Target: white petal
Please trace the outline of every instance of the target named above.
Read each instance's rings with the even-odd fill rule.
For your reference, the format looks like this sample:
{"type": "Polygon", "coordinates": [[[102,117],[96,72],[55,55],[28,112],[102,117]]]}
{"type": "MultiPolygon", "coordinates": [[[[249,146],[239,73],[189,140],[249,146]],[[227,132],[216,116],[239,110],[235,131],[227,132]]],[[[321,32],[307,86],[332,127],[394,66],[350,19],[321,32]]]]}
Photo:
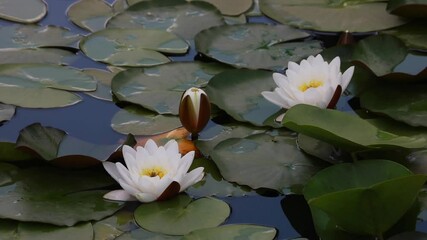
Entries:
{"type": "Polygon", "coordinates": [[[198,167],[185,175],[180,183],[180,192],[184,191],[186,189],[190,186],[193,185],[201,180],[203,180],[202,179],[204,175],[204,168],[202,167],[198,167]]]}
{"type": "Polygon", "coordinates": [[[121,179],[119,179],[119,183],[120,185],[125,191],[134,196],[136,196],[137,193],[139,193],[139,190],[135,187],[131,185],[130,185],[121,179]]]}
{"type": "Polygon", "coordinates": [[[148,139],[145,145],[145,149],[147,150],[149,154],[154,155],[156,152],[158,148],[157,144],[151,139],[148,139]]]}
{"type": "Polygon", "coordinates": [[[131,178],[130,173],[127,168],[126,168],[120,163],[116,163],[116,167],[118,172],[120,175],[120,179],[121,179],[128,183],[128,184],[132,184],[133,182],[131,178]]]}
{"type": "Polygon", "coordinates": [[[344,92],[344,91],[347,87],[353,75],[354,71],[354,66],[352,66],[348,68],[343,74],[341,80],[341,84],[343,92],[344,92]]]}
{"type": "Polygon", "coordinates": [[[125,191],[123,190],[114,190],[107,193],[102,197],[109,200],[118,201],[134,201],[138,200],[136,198],[125,191]]]}
{"type": "Polygon", "coordinates": [[[136,158],[137,154],[135,150],[133,155],[130,151],[124,151],[123,153],[123,157],[126,164],[126,166],[128,169],[132,169],[137,167],[136,162],[136,158]]]}
{"type": "Polygon", "coordinates": [[[263,97],[274,104],[278,106],[286,109],[290,108],[290,107],[289,103],[286,102],[275,92],[264,91],[261,93],[263,97]]]}
{"type": "Polygon", "coordinates": [[[297,63],[290,61],[288,63],[288,69],[291,70],[295,72],[299,72],[300,70],[300,65],[297,64],[297,63]]]}
{"type": "Polygon", "coordinates": [[[304,93],[304,103],[322,108],[326,108],[329,102],[326,102],[319,93],[316,88],[308,88],[304,93]]]}
{"type": "Polygon", "coordinates": [[[137,199],[141,202],[142,202],[146,203],[156,201],[159,196],[156,195],[152,193],[138,193],[136,196],[137,199]]]}
{"type": "Polygon", "coordinates": [[[104,169],[108,172],[110,176],[118,182],[119,178],[120,180],[120,175],[115,164],[111,162],[103,162],[104,169]]]}
{"type": "Polygon", "coordinates": [[[273,73],[273,79],[277,86],[281,88],[287,88],[288,83],[288,79],[285,75],[278,73],[273,73]]]}
{"type": "Polygon", "coordinates": [[[130,155],[134,158],[136,157],[136,153],[135,149],[134,149],[131,147],[127,145],[123,145],[122,150],[123,156],[126,153],[130,155]]]}
{"type": "Polygon", "coordinates": [[[173,140],[168,141],[164,146],[164,147],[166,150],[168,154],[169,155],[173,156],[174,155],[177,153],[179,153],[179,147],[177,141],[172,139],[173,140]]]}
{"type": "MultiPolygon", "coordinates": [[[[294,97],[289,95],[288,92],[290,92],[290,90],[286,90],[281,88],[276,88],[275,91],[282,99],[283,102],[291,107],[297,104],[298,103],[295,99],[294,97]]],[[[299,91],[298,89],[297,91],[299,91]]]]}

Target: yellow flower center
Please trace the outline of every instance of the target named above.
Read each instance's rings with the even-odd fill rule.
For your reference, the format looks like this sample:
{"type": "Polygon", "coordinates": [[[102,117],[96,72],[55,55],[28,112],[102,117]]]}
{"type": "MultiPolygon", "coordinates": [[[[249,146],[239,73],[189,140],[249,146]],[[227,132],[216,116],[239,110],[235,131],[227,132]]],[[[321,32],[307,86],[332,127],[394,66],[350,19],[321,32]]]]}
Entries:
{"type": "Polygon", "coordinates": [[[159,176],[159,178],[162,178],[167,173],[165,169],[161,167],[151,167],[153,168],[148,168],[142,169],[141,173],[140,174],[141,176],[145,176],[154,177],[159,176]]]}
{"type": "Polygon", "coordinates": [[[307,89],[312,88],[316,88],[320,86],[323,86],[323,81],[315,80],[311,80],[311,81],[303,83],[303,84],[299,86],[299,90],[303,92],[305,92],[307,89]]]}

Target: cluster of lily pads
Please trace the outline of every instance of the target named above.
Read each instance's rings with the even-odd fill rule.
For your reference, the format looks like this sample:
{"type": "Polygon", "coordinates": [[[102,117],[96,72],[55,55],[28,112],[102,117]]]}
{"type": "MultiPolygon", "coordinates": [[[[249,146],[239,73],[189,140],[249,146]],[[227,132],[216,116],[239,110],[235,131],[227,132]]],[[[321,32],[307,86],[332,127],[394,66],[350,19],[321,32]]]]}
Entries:
{"type": "MultiPolygon", "coordinates": [[[[427,3],[417,0],[286,0],[236,0],[231,3],[213,0],[188,1],[178,0],[117,0],[110,4],[102,0],[79,0],[66,10],[69,20],[89,32],[82,36],[62,27],[35,25],[47,14],[47,4],[41,0],[14,0],[0,2],[0,18],[16,22],[0,26],[0,122],[13,121],[15,108],[56,108],[68,106],[82,102],[82,94],[87,94],[103,101],[113,102],[122,107],[111,120],[111,128],[123,134],[123,142],[110,145],[99,145],[76,138],[59,129],[35,123],[21,130],[15,142],[0,140],[0,236],[15,239],[230,239],[234,237],[258,239],[274,239],[278,233],[274,227],[245,224],[227,224],[231,209],[221,198],[263,194],[267,191],[285,195],[282,208],[292,224],[302,237],[328,239],[422,239],[427,234],[414,232],[417,219],[425,204],[425,193],[422,189],[426,178],[427,130],[425,93],[427,37],[427,3]],[[141,204],[106,201],[102,196],[119,186],[101,166],[122,161],[122,145],[144,146],[150,137],[160,146],[175,138],[182,154],[196,150],[190,172],[204,167],[205,177],[187,189],[175,189],[176,193],[186,191],[167,200],[141,204]],[[290,62],[295,62],[320,53],[329,63],[339,55],[343,72],[351,66],[355,66],[351,82],[333,110],[300,104],[285,110],[269,101],[261,94],[277,88],[272,72],[283,72],[290,62]],[[204,88],[212,104],[211,121],[194,142],[189,140],[189,132],[181,127],[179,106],[183,92],[192,87],[204,88]],[[326,32],[355,32],[359,42],[331,47],[323,42],[326,32]],[[67,66],[78,60],[76,52],[105,65],[105,69],[78,69],[67,66]],[[263,14],[275,20],[276,24],[246,23],[247,19],[263,14]],[[193,62],[172,61],[190,52],[199,53],[193,62]],[[292,214],[289,208],[292,197],[297,197],[298,214],[292,214]]],[[[109,173],[118,180],[117,174],[110,168],[109,173]]]]}

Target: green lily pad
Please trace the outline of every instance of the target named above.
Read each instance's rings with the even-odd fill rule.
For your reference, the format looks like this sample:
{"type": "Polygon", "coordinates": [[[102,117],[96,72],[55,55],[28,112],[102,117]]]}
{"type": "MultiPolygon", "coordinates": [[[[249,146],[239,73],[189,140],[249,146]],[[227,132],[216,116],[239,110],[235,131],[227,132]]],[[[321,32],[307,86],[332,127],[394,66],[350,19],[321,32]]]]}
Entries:
{"type": "Polygon", "coordinates": [[[92,91],[96,89],[96,82],[89,76],[75,69],[61,66],[46,64],[37,64],[4,64],[0,66],[0,102],[11,104],[22,107],[37,108],[44,108],[68,106],[79,102],[82,100],[78,95],[59,90],[82,91],[92,91]]]}
{"type": "Polygon", "coordinates": [[[10,162],[29,161],[34,160],[34,157],[30,154],[17,149],[16,150],[16,146],[15,142],[4,142],[0,141],[0,162],[10,162]]]}
{"type": "Polygon", "coordinates": [[[97,87],[95,91],[91,92],[84,92],[87,94],[95,98],[102,100],[109,101],[113,101],[112,97],[111,88],[111,82],[113,78],[119,71],[106,71],[98,69],[85,69],[84,68],[83,73],[87,74],[93,77],[97,82],[97,87]]]}
{"type": "Polygon", "coordinates": [[[224,197],[236,197],[252,195],[257,194],[253,190],[248,187],[240,186],[236,184],[228,182],[223,178],[215,164],[212,160],[204,158],[200,158],[194,160],[190,170],[199,167],[204,167],[205,176],[201,181],[188,188],[186,191],[186,193],[192,196],[203,197],[209,196],[224,197]]]}
{"type": "Polygon", "coordinates": [[[388,239],[389,240],[427,240],[427,234],[422,232],[406,232],[394,236],[388,239]]]}
{"type": "Polygon", "coordinates": [[[311,209],[318,209],[325,212],[331,219],[335,221],[339,228],[342,228],[351,233],[375,236],[380,236],[397,222],[414,203],[420,190],[427,178],[427,175],[415,175],[403,166],[391,161],[383,160],[367,160],[354,163],[339,164],[328,168],[315,175],[307,184],[304,189],[304,195],[311,209]]]}
{"type": "Polygon", "coordinates": [[[287,188],[305,184],[311,176],[321,169],[320,165],[316,163],[297,148],[295,137],[283,136],[273,136],[266,134],[257,134],[242,138],[231,138],[221,142],[215,146],[214,150],[211,155],[211,157],[218,167],[221,173],[228,181],[235,182],[241,185],[247,185],[254,189],[263,188],[267,188],[282,191],[287,188]]]}
{"type": "Polygon", "coordinates": [[[348,45],[329,48],[322,52],[322,55],[331,60],[337,56],[340,56],[342,62],[349,62],[362,65],[364,68],[369,69],[377,76],[381,76],[388,77],[386,75],[394,72],[394,68],[403,61],[408,53],[407,49],[404,43],[399,39],[389,35],[376,35],[360,40],[357,44],[349,46],[348,45]]]}
{"type": "Polygon", "coordinates": [[[298,134],[297,143],[299,148],[306,153],[333,164],[341,163],[351,158],[347,155],[340,149],[330,144],[308,136],[303,134],[298,134]]]}
{"type": "Polygon", "coordinates": [[[15,63],[47,63],[61,65],[66,65],[70,63],[75,55],[73,52],[61,49],[49,48],[30,48],[28,49],[16,49],[0,50],[0,64],[15,63]]]}
{"type": "Polygon", "coordinates": [[[246,15],[242,14],[241,15],[233,17],[234,16],[224,16],[224,21],[225,19],[226,24],[231,25],[243,24],[247,23],[247,20],[246,15]]]}
{"type": "Polygon", "coordinates": [[[221,13],[222,14],[228,16],[236,16],[244,13],[250,9],[254,1],[250,0],[236,0],[231,3],[227,1],[219,0],[198,0],[200,1],[204,1],[209,3],[216,7],[221,13]]]}
{"type": "Polygon", "coordinates": [[[137,29],[105,29],[92,34],[84,38],[80,43],[81,50],[89,57],[94,60],[118,66],[152,66],[166,63],[170,61],[163,53],[170,53],[179,54],[186,53],[188,49],[188,44],[183,40],[171,33],[159,30],[137,29]]]}
{"type": "Polygon", "coordinates": [[[54,164],[66,167],[77,168],[90,166],[99,164],[102,161],[108,160],[118,151],[122,144],[102,145],[86,142],[68,135],[61,130],[49,127],[42,127],[39,123],[35,123],[26,127],[21,131],[16,144],[18,148],[29,150],[37,156],[54,164]]]}
{"type": "Polygon", "coordinates": [[[427,1],[425,0],[389,0],[387,6],[387,11],[388,11],[392,14],[410,18],[426,18],[427,16],[427,1]]]}
{"type": "Polygon", "coordinates": [[[208,3],[196,1],[191,2],[187,2],[183,0],[165,0],[161,1],[142,1],[132,5],[122,13],[118,14],[108,21],[107,28],[138,28],[151,29],[166,30],[175,34],[185,39],[193,39],[198,32],[204,29],[224,24],[224,21],[221,15],[215,7],[208,3]]]}
{"type": "Polygon", "coordinates": [[[113,8],[106,2],[102,0],[80,0],[70,6],[67,10],[67,15],[72,22],[80,27],[88,30],[92,32],[95,32],[105,28],[107,22],[114,14],[113,8]]]}
{"type": "Polygon", "coordinates": [[[427,146],[427,140],[426,136],[412,135],[407,136],[403,135],[399,135],[382,129],[374,125],[368,121],[351,114],[335,110],[325,109],[321,109],[313,106],[300,104],[293,107],[287,111],[283,120],[282,124],[286,127],[297,132],[310,136],[350,151],[355,151],[370,148],[378,148],[382,147],[393,148],[422,148],[427,146]]]}
{"type": "Polygon", "coordinates": [[[26,64],[4,64],[0,66],[0,84],[11,85],[26,87],[26,85],[30,86],[37,84],[46,88],[74,91],[94,91],[96,88],[96,81],[90,76],[81,72],[79,70],[67,67],[50,64],[45,64],[30,63],[26,64]],[[20,81],[16,80],[10,83],[10,77],[23,79],[20,81]]]}
{"type": "Polygon", "coordinates": [[[135,212],[135,220],[139,225],[149,231],[172,235],[183,235],[198,229],[212,227],[216,227],[227,219],[230,213],[230,208],[225,202],[212,198],[202,198],[192,201],[190,197],[181,194],[167,201],[144,204],[137,208],[135,212]]]}
{"type": "Polygon", "coordinates": [[[19,171],[13,184],[0,187],[0,218],[14,219],[20,221],[42,222],[62,226],[72,226],[78,222],[85,221],[102,219],[112,214],[122,207],[121,203],[105,201],[102,197],[107,191],[101,190],[93,190],[109,186],[115,182],[103,171],[99,171],[95,169],[72,171],[49,167],[38,167],[19,171]]]}
{"type": "Polygon", "coordinates": [[[253,24],[231,25],[225,25],[211,28],[200,32],[195,38],[195,42],[197,51],[215,59],[221,62],[229,64],[239,68],[261,69],[282,70],[286,68],[288,61],[298,61],[306,57],[321,52],[321,47],[320,42],[316,41],[285,43],[287,41],[304,38],[309,36],[307,33],[284,25],[271,25],[251,23],[253,24]]]}
{"type": "Polygon", "coordinates": [[[278,230],[274,229],[275,228],[253,225],[245,224],[233,224],[231,225],[225,225],[213,228],[208,228],[196,230],[184,236],[182,240],[205,240],[228,239],[246,239],[269,240],[274,240],[278,230]]]}
{"type": "Polygon", "coordinates": [[[417,49],[423,50],[427,50],[427,21],[413,21],[409,23],[402,26],[385,31],[381,32],[383,33],[392,35],[404,41],[407,47],[417,49]]]}
{"type": "Polygon", "coordinates": [[[133,212],[125,209],[123,209],[114,214],[114,215],[100,221],[93,223],[94,240],[106,240],[115,239],[122,235],[126,232],[131,231],[134,227],[133,212]]]}
{"type": "Polygon", "coordinates": [[[30,240],[56,240],[54,239],[71,240],[77,239],[86,240],[93,240],[93,231],[91,223],[84,223],[78,224],[72,227],[63,227],[40,223],[32,223],[20,222],[8,220],[0,220],[0,234],[2,237],[2,239],[11,239],[30,240]]]}
{"type": "Polygon", "coordinates": [[[41,0],[4,0],[0,2],[0,18],[12,21],[23,23],[34,23],[40,21],[47,13],[47,7],[45,2],[41,0]]]}
{"type": "Polygon", "coordinates": [[[14,25],[4,26],[0,27],[0,34],[2,37],[0,40],[0,49],[20,49],[25,48],[48,47],[70,47],[74,48],[81,37],[80,35],[73,33],[67,29],[61,27],[53,26],[24,25],[19,25],[18,24],[14,25]]]}
{"type": "Polygon", "coordinates": [[[269,17],[284,24],[304,29],[311,29],[320,31],[335,32],[349,31],[350,32],[366,32],[382,30],[398,26],[404,24],[405,20],[396,16],[390,15],[386,10],[387,3],[383,2],[377,2],[361,4],[348,4],[344,7],[336,7],[330,6],[330,0],[291,0],[287,1],[277,0],[264,0],[260,2],[260,8],[263,13],[269,17]]]}
{"type": "Polygon", "coordinates": [[[280,110],[280,108],[265,99],[261,94],[262,91],[269,91],[273,89],[277,86],[274,82],[272,77],[272,73],[267,71],[255,70],[236,69],[234,70],[228,70],[216,75],[211,79],[206,88],[206,92],[210,99],[210,101],[220,108],[225,111],[237,121],[249,122],[257,126],[261,126],[270,125],[274,127],[279,127],[279,124],[265,122],[270,116],[280,110]]]}
{"type": "Polygon", "coordinates": [[[360,102],[362,107],[376,113],[384,114],[396,120],[404,122],[412,126],[427,126],[427,93],[426,95],[427,87],[419,84],[381,84],[381,86],[368,89],[360,95],[360,102]],[[389,99],[386,101],[383,99],[389,99]]]}
{"type": "Polygon", "coordinates": [[[14,116],[15,112],[15,106],[11,105],[3,104],[0,103],[0,123],[4,121],[8,121],[9,120],[14,116]]]}
{"type": "Polygon", "coordinates": [[[119,100],[139,104],[145,108],[161,114],[169,114],[178,115],[179,104],[183,92],[191,87],[204,87],[214,75],[228,68],[227,66],[220,64],[213,64],[197,62],[185,62],[179,63],[177,62],[156,67],[140,69],[129,69],[118,74],[113,78],[112,85],[112,90],[114,94],[119,100]]]}
{"type": "Polygon", "coordinates": [[[149,240],[179,240],[183,237],[179,236],[166,235],[164,234],[156,233],[145,230],[141,228],[139,228],[129,232],[127,232],[116,238],[114,239],[117,240],[142,240],[140,239],[149,240]]]}
{"type": "Polygon", "coordinates": [[[205,128],[200,135],[198,140],[195,141],[195,144],[199,150],[203,153],[204,156],[210,156],[215,146],[222,141],[231,138],[243,138],[254,134],[263,133],[267,131],[267,129],[253,126],[249,124],[244,124],[236,122],[222,125],[216,125],[210,124],[208,128],[205,128]]]}
{"type": "Polygon", "coordinates": [[[113,116],[111,125],[114,130],[121,133],[126,134],[130,133],[134,135],[155,135],[169,131],[177,128],[182,126],[181,122],[177,116],[161,115],[152,112],[138,106],[133,105],[122,109],[113,116]]]}

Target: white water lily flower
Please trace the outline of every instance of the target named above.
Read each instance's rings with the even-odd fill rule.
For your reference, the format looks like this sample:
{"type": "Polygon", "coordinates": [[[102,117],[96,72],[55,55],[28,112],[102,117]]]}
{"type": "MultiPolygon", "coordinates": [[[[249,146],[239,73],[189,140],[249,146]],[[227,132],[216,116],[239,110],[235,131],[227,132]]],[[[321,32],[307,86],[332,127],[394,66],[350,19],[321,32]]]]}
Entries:
{"type": "Polygon", "coordinates": [[[194,155],[194,150],[183,156],[179,153],[178,144],[175,140],[171,140],[163,146],[158,147],[154,141],[150,139],[146,142],[145,147],[139,147],[135,150],[129,146],[123,146],[122,152],[127,168],[121,163],[104,162],[103,165],[107,172],[119,183],[123,190],[116,190],[108,193],[103,197],[110,200],[127,201],[131,201],[138,200],[142,202],[151,202],[157,200],[165,200],[183,191],[190,186],[200,181],[204,177],[203,167],[199,167],[189,172],[188,171],[193,161],[194,155]]]}
{"type": "Polygon", "coordinates": [[[340,70],[340,57],[335,57],[329,65],[320,54],[315,57],[311,56],[306,59],[302,60],[300,64],[293,62],[288,62],[288,68],[285,75],[278,73],[273,73],[273,78],[278,87],[273,91],[264,91],[260,94],[269,101],[283,108],[288,109],[297,104],[305,104],[317,106],[321,108],[333,108],[338,100],[340,95],[347,87],[352,77],[354,70],[354,66],[350,67],[342,74],[340,70]]]}

